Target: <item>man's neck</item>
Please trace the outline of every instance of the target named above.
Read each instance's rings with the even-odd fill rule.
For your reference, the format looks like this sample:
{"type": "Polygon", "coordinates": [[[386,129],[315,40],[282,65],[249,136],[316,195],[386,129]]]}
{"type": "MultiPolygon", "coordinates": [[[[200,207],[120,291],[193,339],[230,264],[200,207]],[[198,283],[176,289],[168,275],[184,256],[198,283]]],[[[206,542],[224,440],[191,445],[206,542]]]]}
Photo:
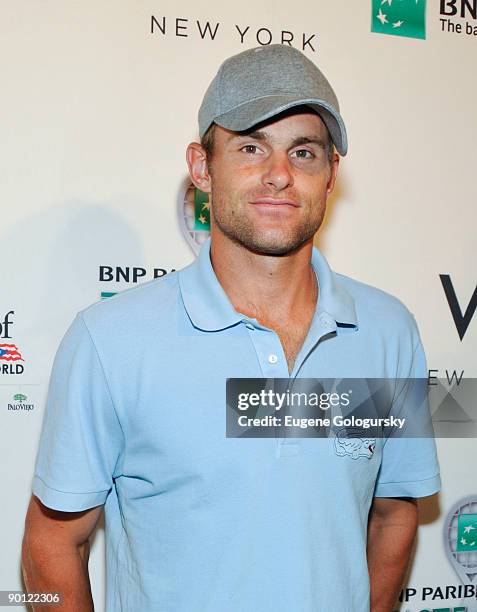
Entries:
{"type": "Polygon", "coordinates": [[[211,261],[215,272],[220,283],[236,310],[265,324],[275,321],[285,321],[290,318],[300,319],[304,314],[315,310],[318,294],[316,276],[311,265],[312,241],[308,241],[291,253],[280,256],[270,256],[255,253],[218,232],[211,239],[211,261]]]}

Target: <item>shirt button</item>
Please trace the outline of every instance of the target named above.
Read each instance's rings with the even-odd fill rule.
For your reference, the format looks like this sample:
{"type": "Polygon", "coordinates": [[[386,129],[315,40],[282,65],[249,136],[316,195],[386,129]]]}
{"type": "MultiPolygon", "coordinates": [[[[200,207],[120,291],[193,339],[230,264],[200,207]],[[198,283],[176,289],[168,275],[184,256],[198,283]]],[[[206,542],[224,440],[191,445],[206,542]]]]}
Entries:
{"type": "Polygon", "coordinates": [[[270,354],[268,358],[269,363],[272,364],[276,364],[278,360],[278,359],[277,355],[273,354],[270,354]]]}

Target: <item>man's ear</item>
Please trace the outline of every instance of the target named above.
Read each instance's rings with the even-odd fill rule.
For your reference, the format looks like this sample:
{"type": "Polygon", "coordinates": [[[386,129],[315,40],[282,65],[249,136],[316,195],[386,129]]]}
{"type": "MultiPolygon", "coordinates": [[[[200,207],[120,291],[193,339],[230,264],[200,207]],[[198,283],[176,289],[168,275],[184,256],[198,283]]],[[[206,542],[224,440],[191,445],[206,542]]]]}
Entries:
{"type": "Polygon", "coordinates": [[[330,176],[327,185],[327,192],[330,193],[333,191],[336,180],[339,164],[340,158],[338,154],[334,153],[333,157],[333,161],[331,162],[330,169],[330,176]]]}
{"type": "Polygon", "coordinates": [[[200,144],[196,142],[193,142],[188,145],[186,152],[186,157],[190,179],[197,188],[206,193],[211,193],[211,179],[207,162],[206,152],[200,144]]]}

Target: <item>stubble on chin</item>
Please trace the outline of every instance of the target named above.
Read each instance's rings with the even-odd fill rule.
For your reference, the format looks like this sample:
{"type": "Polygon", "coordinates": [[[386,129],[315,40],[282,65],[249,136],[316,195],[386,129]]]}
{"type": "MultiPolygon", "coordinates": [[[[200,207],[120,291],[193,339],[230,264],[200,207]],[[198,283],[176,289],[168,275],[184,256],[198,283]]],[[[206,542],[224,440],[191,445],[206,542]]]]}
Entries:
{"type": "Polygon", "coordinates": [[[225,206],[217,195],[212,195],[212,221],[224,235],[234,242],[257,254],[276,256],[286,255],[296,250],[316,234],[323,220],[324,213],[318,218],[305,220],[288,231],[261,230],[253,224],[253,221],[244,214],[240,214],[240,207],[227,202],[225,206]]]}

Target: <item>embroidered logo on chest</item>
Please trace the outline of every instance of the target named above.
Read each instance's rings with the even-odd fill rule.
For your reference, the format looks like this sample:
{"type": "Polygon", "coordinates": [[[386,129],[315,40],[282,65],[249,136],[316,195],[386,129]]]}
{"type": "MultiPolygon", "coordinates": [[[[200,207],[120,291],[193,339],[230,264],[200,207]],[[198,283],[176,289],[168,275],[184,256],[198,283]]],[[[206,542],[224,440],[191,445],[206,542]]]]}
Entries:
{"type": "Polygon", "coordinates": [[[345,429],[337,431],[334,441],[335,452],[339,456],[349,456],[353,459],[356,460],[361,457],[371,459],[374,454],[376,443],[376,438],[364,437],[359,437],[355,434],[360,433],[354,431],[351,433],[345,429]]]}

